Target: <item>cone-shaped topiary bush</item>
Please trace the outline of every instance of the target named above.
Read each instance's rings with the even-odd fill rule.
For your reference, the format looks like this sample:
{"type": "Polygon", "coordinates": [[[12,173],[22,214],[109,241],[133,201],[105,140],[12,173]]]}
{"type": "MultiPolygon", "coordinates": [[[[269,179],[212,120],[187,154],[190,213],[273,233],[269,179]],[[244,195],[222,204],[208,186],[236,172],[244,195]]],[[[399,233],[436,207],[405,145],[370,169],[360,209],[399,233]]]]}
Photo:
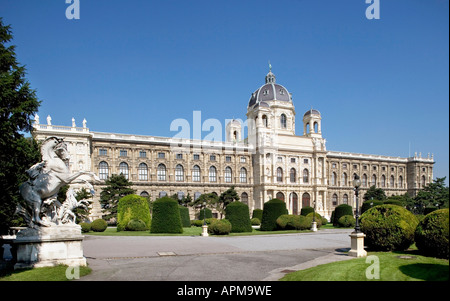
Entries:
{"type": "Polygon", "coordinates": [[[180,215],[180,212],[178,202],[175,200],[166,196],[156,200],[153,204],[153,213],[151,225],[151,233],[182,233],[183,231],[180,215]]]}
{"type": "Polygon", "coordinates": [[[184,227],[190,227],[190,221],[189,208],[185,207],[180,205],[179,208],[180,212],[180,216],[183,228],[184,227]]]}
{"type": "Polygon", "coordinates": [[[365,242],[368,248],[372,250],[383,251],[395,251],[406,250],[414,241],[414,233],[419,220],[410,212],[404,208],[396,205],[379,205],[367,210],[361,217],[360,227],[362,232],[366,235],[365,242]]]}
{"type": "Polygon", "coordinates": [[[281,200],[277,199],[273,199],[269,201],[265,203],[264,202],[263,214],[261,222],[260,230],[265,231],[272,231],[277,229],[277,225],[276,222],[277,218],[281,215],[286,214],[286,203],[281,200]]]}
{"type": "Polygon", "coordinates": [[[419,223],[415,231],[415,240],[417,248],[427,256],[431,256],[449,259],[449,208],[434,211],[426,215],[424,219],[419,223]]]}
{"type": "Polygon", "coordinates": [[[248,205],[238,201],[236,201],[227,205],[225,212],[225,218],[231,222],[232,228],[232,233],[245,232],[252,232],[252,228],[250,220],[249,211],[248,205]]]}

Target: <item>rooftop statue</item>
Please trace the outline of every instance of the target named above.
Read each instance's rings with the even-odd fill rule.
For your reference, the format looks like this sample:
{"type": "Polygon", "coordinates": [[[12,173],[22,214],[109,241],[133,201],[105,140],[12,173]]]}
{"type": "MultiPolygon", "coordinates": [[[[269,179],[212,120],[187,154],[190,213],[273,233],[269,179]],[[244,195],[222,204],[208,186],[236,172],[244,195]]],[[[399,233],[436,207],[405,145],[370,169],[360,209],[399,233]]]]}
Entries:
{"type": "Polygon", "coordinates": [[[19,190],[25,202],[24,207],[20,204],[17,207],[16,212],[22,216],[30,228],[34,228],[45,227],[69,223],[74,223],[74,218],[70,219],[69,216],[73,217],[72,209],[83,204],[74,201],[74,191],[69,188],[67,200],[62,204],[57,200],[57,195],[61,187],[67,184],[82,183],[88,184],[89,189],[93,192],[93,188],[89,183],[94,183],[101,180],[92,172],[84,171],[71,174],[68,166],[69,154],[67,149],[67,145],[62,139],[55,137],[50,137],[43,141],[41,148],[42,161],[32,166],[27,172],[29,179],[20,185],[19,190]]]}

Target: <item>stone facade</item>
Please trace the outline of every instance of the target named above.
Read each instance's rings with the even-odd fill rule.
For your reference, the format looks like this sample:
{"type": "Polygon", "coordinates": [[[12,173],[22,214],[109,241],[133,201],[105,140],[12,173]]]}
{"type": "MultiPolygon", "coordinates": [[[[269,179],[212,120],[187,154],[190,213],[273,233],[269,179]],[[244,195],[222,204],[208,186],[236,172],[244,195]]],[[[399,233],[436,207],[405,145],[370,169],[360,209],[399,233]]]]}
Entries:
{"type": "MultiPolygon", "coordinates": [[[[242,123],[234,119],[226,125],[226,141],[222,142],[189,139],[179,140],[174,138],[93,132],[87,129],[85,119],[82,127],[76,127],[74,119],[71,127],[35,123],[33,134],[38,141],[51,136],[63,137],[69,147],[72,157],[70,163],[71,171],[92,170],[103,180],[112,175],[122,173],[132,182],[137,194],[148,196],[153,200],[164,195],[191,196],[196,199],[200,194],[214,192],[219,195],[233,185],[243,201],[247,203],[250,209],[263,208],[263,203],[275,197],[285,200],[290,214],[299,214],[302,207],[315,205],[319,213],[328,218],[337,205],[346,203],[355,207],[354,192],[351,181],[358,174],[362,180],[361,197],[371,185],[382,188],[388,196],[407,193],[413,196],[433,179],[433,156],[424,158],[420,155],[408,158],[328,151],[321,126],[322,117],[319,111],[310,108],[303,116],[303,136],[295,135],[295,110],[291,95],[286,88],[276,83],[275,75],[271,71],[267,74],[265,84],[252,94],[247,109],[247,137],[243,139],[242,123]]],[[[92,212],[92,219],[102,216],[99,201],[101,185],[96,187],[95,202],[92,212]]]]}

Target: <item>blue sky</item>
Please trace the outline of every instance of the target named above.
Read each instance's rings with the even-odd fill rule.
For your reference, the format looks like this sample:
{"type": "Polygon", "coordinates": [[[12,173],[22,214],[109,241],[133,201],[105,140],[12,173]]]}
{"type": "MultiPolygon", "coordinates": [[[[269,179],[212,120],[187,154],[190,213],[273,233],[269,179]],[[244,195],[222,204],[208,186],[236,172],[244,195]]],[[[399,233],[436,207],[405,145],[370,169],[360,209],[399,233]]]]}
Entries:
{"type": "Polygon", "coordinates": [[[99,131],[173,137],[177,132],[170,132],[170,123],[178,117],[192,122],[193,110],[201,110],[202,120],[214,118],[223,122],[231,117],[244,119],[250,94],[263,84],[270,60],[278,82],[292,92],[296,113],[297,134],[302,134],[302,116],[311,106],[322,113],[322,130],[329,150],[408,157],[416,152],[433,153],[436,161],[434,177],[449,175],[449,0],[380,0],[380,19],[367,20],[365,0],[234,1],[200,0],[145,1],[135,0],[80,0],[80,20],[68,20],[65,13],[68,6],[64,0],[0,0],[0,15],[5,23],[12,25],[18,61],[27,67],[27,77],[42,103],[38,113],[44,123],[46,115],[51,115],[53,124],[70,125],[73,116],[80,127],[84,117],[90,130],[99,131]]]}

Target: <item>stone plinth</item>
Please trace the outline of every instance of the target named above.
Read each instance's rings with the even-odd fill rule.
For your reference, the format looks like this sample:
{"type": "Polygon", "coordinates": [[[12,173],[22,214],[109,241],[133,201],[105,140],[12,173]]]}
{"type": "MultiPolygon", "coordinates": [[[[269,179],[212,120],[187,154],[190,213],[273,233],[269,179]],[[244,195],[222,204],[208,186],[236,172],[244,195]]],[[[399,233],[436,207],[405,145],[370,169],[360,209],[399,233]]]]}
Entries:
{"type": "Polygon", "coordinates": [[[316,232],[317,230],[317,222],[312,222],[311,229],[310,228],[311,231],[316,232]]]}
{"type": "Polygon", "coordinates": [[[363,257],[367,256],[367,252],[364,249],[364,240],[365,234],[361,232],[353,232],[350,234],[351,240],[351,249],[348,254],[349,256],[356,257],[363,257]]]}
{"type": "Polygon", "coordinates": [[[201,236],[207,237],[208,235],[209,237],[208,231],[208,227],[207,225],[203,225],[202,227],[202,231],[201,236]]]}
{"type": "Polygon", "coordinates": [[[17,251],[17,261],[14,267],[15,269],[31,267],[38,267],[53,266],[61,264],[72,266],[86,266],[86,259],[83,255],[82,243],[83,237],[81,234],[81,226],[73,224],[71,225],[62,225],[47,227],[42,227],[38,229],[27,228],[18,232],[13,243],[17,251]]]}

